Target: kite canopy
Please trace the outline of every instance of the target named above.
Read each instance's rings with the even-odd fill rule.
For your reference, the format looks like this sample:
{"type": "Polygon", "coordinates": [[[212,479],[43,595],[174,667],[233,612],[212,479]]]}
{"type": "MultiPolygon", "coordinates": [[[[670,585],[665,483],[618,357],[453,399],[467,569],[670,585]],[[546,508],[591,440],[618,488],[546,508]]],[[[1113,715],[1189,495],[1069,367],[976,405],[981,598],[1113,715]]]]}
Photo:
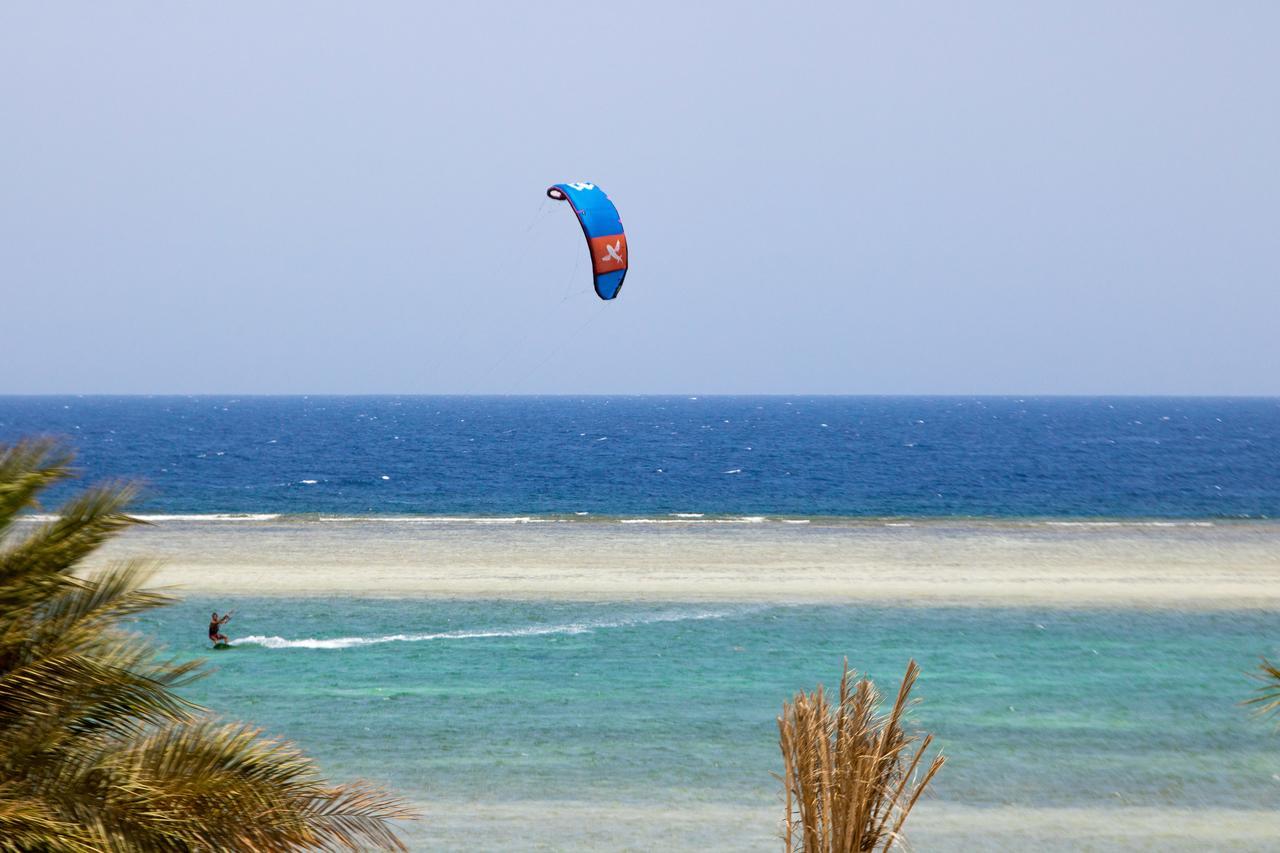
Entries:
{"type": "Polygon", "coordinates": [[[546,192],[551,199],[570,202],[583,231],[591,254],[595,289],[601,299],[610,300],[616,297],[623,283],[628,267],[627,241],[617,209],[602,190],[592,183],[577,182],[552,185],[546,192]]]}

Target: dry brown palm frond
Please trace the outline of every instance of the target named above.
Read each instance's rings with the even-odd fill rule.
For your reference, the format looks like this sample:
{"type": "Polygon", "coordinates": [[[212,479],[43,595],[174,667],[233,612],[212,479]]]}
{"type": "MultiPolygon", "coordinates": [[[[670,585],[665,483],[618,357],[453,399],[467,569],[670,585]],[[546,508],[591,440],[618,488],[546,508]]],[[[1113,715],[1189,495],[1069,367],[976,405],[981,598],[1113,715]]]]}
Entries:
{"type": "Polygon", "coordinates": [[[1255,706],[1254,713],[1259,716],[1271,716],[1280,711],[1280,667],[1263,657],[1256,671],[1249,673],[1249,677],[1261,683],[1254,691],[1258,694],[1240,704],[1255,706]]]}
{"type": "Polygon", "coordinates": [[[880,695],[870,680],[864,678],[853,684],[846,660],[837,700],[833,706],[820,684],[813,693],[798,693],[791,703],[784,703],[782,715],[777,719],[782,754],[785,807],[784,837],[786,850],[808,853],[847,853],[888,849],[901,839],[902,823],[945,760],[938,754],[922,770],[922,764],[933,737],[916,738],[904,729],[904,718],[920,667],[912,659],[889,714],[878,714],[880,695]]]}

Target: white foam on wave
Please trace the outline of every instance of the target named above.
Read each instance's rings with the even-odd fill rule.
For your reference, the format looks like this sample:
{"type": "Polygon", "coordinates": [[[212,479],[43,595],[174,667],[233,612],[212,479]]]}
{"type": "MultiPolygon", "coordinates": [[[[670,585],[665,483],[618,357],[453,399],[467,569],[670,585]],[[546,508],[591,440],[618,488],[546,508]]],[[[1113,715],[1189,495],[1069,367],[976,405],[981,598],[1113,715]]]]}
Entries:
{"type": "Polygon", "coordinates": [[[489,525],[516,524],[527,524],[548,523],[558,521],[558,519],[544,518],[539,518],[527,516],[519,517],[482,517],[466,519],[447,519],[450,521],[460,521],[464,520],[474,524],[489,525]]]}
{"type": "Polygon", "coordinates": [[[211,514],[143,514],[133,516],[139,519],[150,522],[183,521],[254,522],[275,520],[282,517],[277,513],[236,514],[228,513],[215,513],[211,514]]]}
{"type": "Polygon", "coordinates": [[[707,610],[658,612],[630,618],[509,628],[484,629],[426,633],[385,635],[374,637],[307,638],[292,640],[276,636],[253,635],[233,640],[231,646],[255,645],[270,649],[298,649],[335,650],[400,642],[453,641],[463,640],[585,634],[604,629],[635,627],[650,624],[718,619],[759,608],[740,608],[735,610],[707,610]]]}
{"type": "Polygon", "coordinates": [[[745,516],[741,517],[712,518],[696,517],[654,518],[629,518],[619,519],[617,523],[626,524],[753,524],[764,523],[767,519],[763,516],[745,516]]]}
{"type": "MultiPolygon", "coordinates": [[[[185,522],[260,522],[280,519],[281,513],[227,513],[187,514],[177,513],[175,514],[132,514],[132,517],[142,521],[155,523],[176,521],[185,522]]],[[[56,521],[61,517],[57,514],[34,513],[22,516],[23,520],[42,523],[56,521]]]]}
{"type": "Polygon", "coordinates": [[[1062,521],[1052,520],[1043,522],[1045,526],[1058,527],[1103,528],[1132,527],[1177,528],[1185,527],[1204,528],[1210,528],[1215,526],[1215,522],[1202,520],[1106,520],[1088,521],[1062,521]]]}
{"type": "Polygon", "coordinates": [[[555,523],[564,520],[559,518],[527,516],[494,517],[446,516],[377,516],[352,515],[348,516],[322,516],[305,520],[323,523],[386,523],[428,525],[443,524],[467,524],[490,525],[555,523]]]}
{"type": "Polygon", "coordinates": [[[1047,521],[1045,525],[1056,527],[1117,527],[1122,526],[1122,523],[1117,521],[1047,521]]]}

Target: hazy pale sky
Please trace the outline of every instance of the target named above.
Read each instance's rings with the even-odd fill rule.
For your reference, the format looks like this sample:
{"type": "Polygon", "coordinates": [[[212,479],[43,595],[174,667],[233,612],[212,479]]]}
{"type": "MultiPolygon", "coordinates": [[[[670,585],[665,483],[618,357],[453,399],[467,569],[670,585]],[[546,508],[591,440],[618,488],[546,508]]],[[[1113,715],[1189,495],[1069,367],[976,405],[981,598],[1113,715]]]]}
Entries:
{"type": "Polygon", "coordinates": [[[0,21],[0,392],[455,393],[1280,393],[1280,4],[1272,2],[1018,3],[319,3],[3,3],[0,21]],[[585,247],[568,206],[543,200],[550,183],[596,181],[617,203],[629,236],[631,269],[620,298],[606,305],[592,296],[585,247]]]}

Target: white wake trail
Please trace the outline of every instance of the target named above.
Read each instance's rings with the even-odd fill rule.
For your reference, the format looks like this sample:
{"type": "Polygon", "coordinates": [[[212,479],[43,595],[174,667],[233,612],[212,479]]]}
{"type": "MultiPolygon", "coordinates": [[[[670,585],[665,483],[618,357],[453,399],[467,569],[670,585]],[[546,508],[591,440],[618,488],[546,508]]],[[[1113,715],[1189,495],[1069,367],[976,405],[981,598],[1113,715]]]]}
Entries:
{"type": "Polygon", "coordinates": [[[255,645],[270,649],[340,649],[399,642],[417,642],[582,634],[604,629],[634,627],[649,624],[717,619],[748,612],[740,608],[720,611],[708,610],[661,612],[623,619],[566,623],[551,625],[425,633],[399,634],[370,637],[306,638],[292,640],[277,636],[252,635],[233,640],[231,646],[255,645]]]}

